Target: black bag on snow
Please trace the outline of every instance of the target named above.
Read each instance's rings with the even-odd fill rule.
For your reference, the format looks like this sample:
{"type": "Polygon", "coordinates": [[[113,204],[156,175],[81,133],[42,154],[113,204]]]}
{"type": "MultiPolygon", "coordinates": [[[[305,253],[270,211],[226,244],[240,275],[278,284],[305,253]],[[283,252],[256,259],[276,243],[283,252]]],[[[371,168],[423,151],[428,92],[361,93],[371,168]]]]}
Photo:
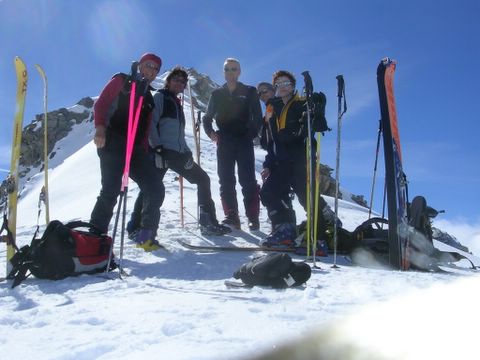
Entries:
{"type": "Polygon", "coordinates": [[[354,263],[366,266],[383,265],[388,266],[389,262],[389,251],[388,228],[388,220],[380,217],[373,217],[360,224],[352,233],[352,239],[350,253],[352,260],[354,263]]]}
{"type": "MultiPolygon", "coordinates": [[[[37,278],[57,280],[86,273],[93,273],[105,271],[113,241],[111,237],[94,228],[92,224],[80,221],[76,221],[64,224],[57,220],[53,220],[48,224],[42,237],[38,239],[34,237],[30,245],[23,246],[11,259],[12,269],[6,278],[14,280],[12,288],[18,285],[29,276],[28,271],[37,278]],[[87,231],[75,230],[78,228],[86,228],[87,231]]],[[[109,271],[117,267],[112,258],[109,271]]]]}
{"type": "MultiPolygon", "coordinates": [[[[438,211],[430,207],[423,196],[416,196],[408,206],[408,220],[409,230],[408,239],[409,243],[408,254],[408,258],[411,268],[419,270],[432,271],[438,270],[438,265],[452,263],[466,258],[462,255],[455,252],[441,251],[434,247],[432,239],[433,237],[432,232],[431,219],[437,215],[438,211]]],[[[353,262],[361,265],[368,266],[382,265],[389,266],[389,250],[388,227],[388,220],[380,217],[375,217],[366,221],[357,227],[352,234],[353,242],[354,242],[351,257],[353,262]]]]}
{"type": "Polygon", "coordinates": [[[306,282],[311,277],[311,269],[309,265],[303,262],[293,262],[291,257],[285,253],[272,253],[254,259],[249,262],[242,265],[233,275],[235,279],[241,279],[246,285],[253,286],[257,285],[264,286],[271,286],[274,288],[285,288],[295,286],[299,286],[306,282]]]}
{"type": "Polygon", "coordinates": [[[438,213],[438,211],[427,205],[426,199],[422,196],[416,196],[412,201],[409,207],[409,224],[411,228],[409,239],[410,243],[409,252],[409,260],[412,268],[420,270],[436,270],[439,264],[452,263],[466,258],[462,255],[458,253],[438,250],[433,244],[433,234],[431,221],[438,213]]]}

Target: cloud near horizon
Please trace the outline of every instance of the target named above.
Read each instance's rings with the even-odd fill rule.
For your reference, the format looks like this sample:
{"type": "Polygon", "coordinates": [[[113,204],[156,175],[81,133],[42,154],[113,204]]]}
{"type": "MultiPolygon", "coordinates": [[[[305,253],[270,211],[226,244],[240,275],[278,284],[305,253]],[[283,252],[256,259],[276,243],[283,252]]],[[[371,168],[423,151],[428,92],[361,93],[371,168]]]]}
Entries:
{"type": "Polygon", "coordinates": [[[469,249],[475,256],[480,257],[480,216],[477,220],[472,223],[468,222],[464,219],[444,220],[435,220],[433,225],[443,231],[445,231],[454,236],[464,245],[468,247],[469,249]]]}

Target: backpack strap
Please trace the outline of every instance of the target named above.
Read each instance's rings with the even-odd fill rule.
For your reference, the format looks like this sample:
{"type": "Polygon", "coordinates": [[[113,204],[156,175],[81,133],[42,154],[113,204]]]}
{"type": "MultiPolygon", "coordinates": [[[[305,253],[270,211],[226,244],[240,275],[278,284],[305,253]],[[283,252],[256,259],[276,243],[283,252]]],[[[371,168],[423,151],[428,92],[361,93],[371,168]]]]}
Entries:
{"type": "Polygon", "coordinates": [[[87,222],[79,220],[75,221],[72,221],[64,225],[69,229],[84,228],[88,228],[91,233],[98,235],[104,235],[103,232],[94,225],[88,222],[87,222]]]}
{"type": "Polygon", "coordinates": [[[15,240],[11,231],[9,227],[8,220],[6,213],[4,213],[3,218],[3,222],[0,231],[1,234],[5,229],[7,233],[6,238],[7,245],[12,245],[17,252],[19,250],[15,242],[15,240]]]}
{"type": "Polygon", "coordinates": [[[17,286],[27,278],[30,274],[26,275],[32,263],[32,260],[30,254],[31,249],[29,245],[26,245],[19,249],[10,261],[12,265],[12,269],[6,278],[10,280],[14,280],[12,285],[12,289],[17,286]]]}

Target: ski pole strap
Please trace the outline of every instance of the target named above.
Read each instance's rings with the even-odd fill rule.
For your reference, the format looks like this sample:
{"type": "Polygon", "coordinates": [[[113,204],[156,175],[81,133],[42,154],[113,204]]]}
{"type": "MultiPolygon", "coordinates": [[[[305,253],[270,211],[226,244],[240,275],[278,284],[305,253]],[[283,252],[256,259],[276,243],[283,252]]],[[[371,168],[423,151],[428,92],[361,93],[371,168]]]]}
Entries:
{"type": "Polygon", "coordinates": [[[313,92],[313,86],[311,77],[308,70],[301,73],[304,77],[305,87],[305,92],[308,100],[309,97],[310,98],[313,92]]]}
{"type": "Polygon", "coordinates": [[[345,91],[345,84],[344,80],[343,75],[338,75],[336,76],[337,82],[337,86],[338,90],[337,95],[339,99],[339,102],[341,102],[341,98],[343,97],[343,110],[340,115],[340,116],[347,112],[347,107],[345,91]]]}
{"type": "Polygon", "coordinates": [[[7,233],[6,237],[6,241],[7,245],[12,245],[17,252],[19,250],[15,242],[15,240],[13,236],[13,234],[9,228],[8,219],[6,213],[4,213],[3,217],[3,221],[2,225],[0,229],[0,233],[2,233],[5,229],[7,233]]]}

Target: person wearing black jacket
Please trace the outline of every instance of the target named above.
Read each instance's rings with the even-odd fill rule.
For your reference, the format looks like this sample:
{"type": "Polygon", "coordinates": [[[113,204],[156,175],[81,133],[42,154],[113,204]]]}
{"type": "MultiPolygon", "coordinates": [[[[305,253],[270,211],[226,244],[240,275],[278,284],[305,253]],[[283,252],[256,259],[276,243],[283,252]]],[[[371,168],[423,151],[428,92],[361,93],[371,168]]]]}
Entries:
{"type": "MultiPolygon", "coordinates": [[[[308,133],[306,115],[307,110],[305,98],[299,96],[295,89],[296,81],[295,77],[288,71],[281,70],[274,73],[273,82],[276,92],[276,97],[269,99],[267,103],[265,118],[267,153],[263,166],[262,177],[264,182],[260,193],[261,201],[268,211],[268,215],[272,223],[273,232],[264,240],[264,245],[276,245],[295,246],[294,241],[296,237],[296,218],[291,201],[291,195],[292,191],[296,194],[301,205],[305,210],[307,201],[306,184],[306,140],[308,133]]],[[[322,239],[325,235],[327,221],[325,215],[331,220],[331,210],[323,198],[319,196],[318,234],[322,239]]],[[[316,109],[312,125],[315,131],[323,131],[327,129],[320,129],[326,122],[324,118],[324,109],[316,109]]],[[[313,138],[312,148],[315,149],[315,142],[313,138]]],[[[311,155],[316,156],[313,150],[311,155]]]]}
{"type": "Polygon", "coordinates": [[[259,230],[259,188],[255,175],[255,164],[253,140],[258,134],[262,121],[262,114],[257,92],[255,87],[245,85],[238,81],[241,72],[239,60],[227,58],[224,64],[224,72],[226,83],[220,88],[213,91],[209,101],[207,111],[203,119],[204,131],[217,145],[217,168],[220,185],[220,194],[225,217],[223,223],[237,229],[241,227],[240,223],[236,190],[235,164],[238,169],[238,179],[242,189],[245,210],[249,223],[250,230],[259,230]],[[212,129],[213,118],[215,119],[217,130],[212,129]]]}
{"type": "MultiPolygon", "coordinates": [[[[175,67],[167,76],[164,89],[157,91],[154,95],[155,108],[153,112],[152,127],[149,134],[149,143],[151,155],[155,158],[155,162],[159,178],[163,180],[165,174],[169,168],[182,176],[191,183],[197,185],[197,191],[199,210],[199,224],[202,235],[222,235],[231,231],[230,227],[219,224],[217,220],[215,206],[211,196],[210,179],[207,173],[193,160],[192,153],[185,140],[185,118],[182,105],[177,94],[183,93],[188,80],[188,73],[180,67],[175,67]]],[[[130,237],[135,237],[139,226],[143,202],[143,192],[139,192],[127,229],[130,237]]],[[[161,197],[163,203],[165,196],[165,189],[161,180],[157,190],[161,197]]]]}

